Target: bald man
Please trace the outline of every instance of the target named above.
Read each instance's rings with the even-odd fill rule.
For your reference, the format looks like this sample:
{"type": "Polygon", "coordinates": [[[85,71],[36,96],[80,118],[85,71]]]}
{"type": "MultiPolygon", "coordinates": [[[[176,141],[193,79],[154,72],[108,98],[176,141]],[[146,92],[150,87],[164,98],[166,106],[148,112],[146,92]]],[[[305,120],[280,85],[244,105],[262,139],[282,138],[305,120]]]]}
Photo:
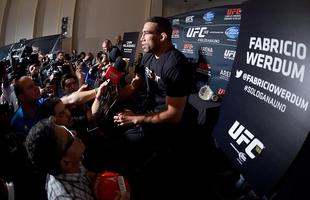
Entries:
{"type": "Polygon", "coordinates": [[[122,53],[117,47],[112,45],[111,41],[107,39],[105,39],[102,44],[102,48],[103,52],[108,54],[109,61],[113,63],[115,62],[117,57],[121,56],[122,58],[122,53]]]}
{"type": "Polygon", "coordinates": [[[11,121],[11,127],[16,131],[21,134],[27,134],[30,129],[33,125],[41,119],[41,113],[39,107],[43,102],[44,101],[41,97],[40,91],[38,87],[36,86],[31,78],[26,76],[24,76],[15,82],[15,86],[14,87],[16,96],[20,105],[13,117],[11,121]]]}
{"type": "MultiPolygon", "coordinates": [[[[15,113],[11,121],[11,127],[18,133],[25,136],[27,135],[31,127],[37,123],[42,117],[40,106],[44,102],[45,98],[42,98],[38,87],[36,86],[31,78],[26,76],[23,76],[15,82],[15,86],[14,87],[16,96],[18,100],[20,106],[15,113]]],[[[77,91],[69,95],[62,98],[61,99],[64,104],[68,106],[73,106],[85,103],[89,101],[94,99],[96,95],[96,91],[94,88],[93,90],[83,91],[77,91]]]]}

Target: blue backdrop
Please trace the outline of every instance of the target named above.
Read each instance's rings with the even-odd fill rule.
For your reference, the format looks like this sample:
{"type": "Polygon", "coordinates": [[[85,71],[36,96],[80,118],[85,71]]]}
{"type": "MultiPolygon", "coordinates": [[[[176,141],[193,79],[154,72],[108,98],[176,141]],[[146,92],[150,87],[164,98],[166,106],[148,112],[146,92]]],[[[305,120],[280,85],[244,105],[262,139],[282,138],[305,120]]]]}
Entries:
{"type": "Polygon", "coordinates": [[[175,47],[184,53],[191,63],[196,66],[197,76],[197,87],[199,88],[204,85],[209,84],[211,88],[215,93],[224,94],[228,82],[230,77],[230,73],[232,66],[234,60],[239,32],[239,28],[241,17],[241,10],[240,5],[233,5],[206,9],[195,11],[171,17],[170,18],[173,28],[172,40],[175,47]]]}

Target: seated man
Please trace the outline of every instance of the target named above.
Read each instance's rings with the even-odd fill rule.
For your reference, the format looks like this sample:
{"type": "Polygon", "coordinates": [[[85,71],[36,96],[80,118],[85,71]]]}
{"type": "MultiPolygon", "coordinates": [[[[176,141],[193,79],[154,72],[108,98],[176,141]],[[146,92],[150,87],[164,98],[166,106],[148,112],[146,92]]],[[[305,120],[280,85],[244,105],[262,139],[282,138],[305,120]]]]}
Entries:
{"type": "Polygon", "coordinates": [[[120,93],[119,100],[127,99],[144,85],[147,87],[144,103],[140,103],[134,112],[126,110],[122,111],[114,116],[114,122],[120,127],[129,127],[133,128],[125,133],[128,140],[133,142],[141,140],[142,141],[148,137],[148,141],[156,145],[160,142],[169,142],[169,139],[175,141],[180,138],[180,133],[176,132],[180,126],[183,119],[187,103],[187,98],[191,91],[192,87],[194,71],[184,55],[178,50],[174,48],[171,40],[172,28],[168,19],[160,17],[153,17],[146,21],[142,30],[142,35],[140,40],[142,44],[142,48],[145,53],[140,65],[136,70],[136,75],[133,79],[130,85],[125,86],[120,93]]]}
{"type": "MultiPolygon", "coordinates": [[[[46,189],[49,200],[60,199],[70,199],[74,200],[78,199],[82,200],[95,199],[93,191],[93,186],[95,178],[95,174],[87,171],[81,164],[85,147],[83,143],[79,138],[75,137],[75,132],[70,131],[64,126],[55,125],[55,119],[51,116],[50,118],[41,120],[34,126],[31,129],[25,143],[26,149],[30,160],[37,168],[43,172],[48,174],[46,181],[46,189]]],[[[129,198],[127,192],[122,198],[129,198]]]]}
{"type": "MultiPolygon", "coordinates": [[[[143,188],[141,196],[148,199],[160,199],[164,194],[166,199],[173,199],[184,198],[182,196],[178,197],[177,191],[185,191],[187,186],[183,181],[179,175],[185,169],[177,162],[187,162],[184,157],[183,150],[187,147],[183,145],[190,136],[185,129],[187,124],[185,120],[187,116],[187,98],[191,92],[193,86],[194,70],[192,66],[188,63],[187,59],[179,50],[175,49],[171,41],[172,31],[172,27],[168,19],[161,17],[154,17],[147,20],[143,26],[142,33],[140,40],[145,54],[141,62],[140,66],[136,68],[136,75],[133,79],[130,85],[125,86],[120,92],[119,100],[124,100],[129,98],[141,88],[141,86],[146,86],[145,101],[140,101],[139,105],[131,105],[131,110],[123,110],[114,116],[114,122],[120,129],[128,144],[128,148],[125,152],[129,152],[128,156],[134,167],[136,166],[149,169],[149,171],[141,184],[143,188]],[[165,172],[170,175],[165,177],[165,181],[162,181],[162,176],[165,172]],[[155,195],[147,197],[150,193],[155,195]]],[[[123,102],[120,106],[124,106],[123,102]]]]}

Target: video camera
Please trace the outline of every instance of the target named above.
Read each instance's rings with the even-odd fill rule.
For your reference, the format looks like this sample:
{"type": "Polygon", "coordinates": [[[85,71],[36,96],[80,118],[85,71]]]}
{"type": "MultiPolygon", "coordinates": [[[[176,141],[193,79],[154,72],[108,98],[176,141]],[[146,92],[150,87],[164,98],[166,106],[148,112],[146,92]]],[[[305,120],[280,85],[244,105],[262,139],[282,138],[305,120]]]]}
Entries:
{"type": "Polygon", "coordinates": [[[0,77],[3,77],[4,73],[6,72],[10,81],[14,79],[22,76],[26,74],[26,69],[29,64],[38,62],[38,54],[32,54],[32,47],[28,46],[24,43],[27,41],[23,39],[17,44],[19,45],[13,44],[11,47],[7,56],[7,57],[0,61],[0,77]]]}

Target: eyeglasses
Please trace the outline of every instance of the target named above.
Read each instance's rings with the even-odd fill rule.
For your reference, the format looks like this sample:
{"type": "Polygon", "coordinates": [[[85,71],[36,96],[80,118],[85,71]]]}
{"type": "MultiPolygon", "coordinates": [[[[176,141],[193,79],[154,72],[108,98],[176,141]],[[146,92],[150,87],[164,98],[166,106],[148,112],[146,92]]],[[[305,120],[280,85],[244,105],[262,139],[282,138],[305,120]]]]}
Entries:
{"type": "Polygon", "coordinates": [[[158,33],[150,31],[142,31],[141,33],[141,37],[144,37],[146,35],[154,35],[158,34],[158,33]]]}
{"type": "Polygon", "coordinates": [[[59,126],[63,128],[64,128],[68,134],[67,133],[68,137],[69,135],[68,140],[64,148],[60,154],[60,158],[63,158],[66,154],[69,149],[74,142],[75,138],[75,134],[66,127],[61,125],[59,126]]]}

